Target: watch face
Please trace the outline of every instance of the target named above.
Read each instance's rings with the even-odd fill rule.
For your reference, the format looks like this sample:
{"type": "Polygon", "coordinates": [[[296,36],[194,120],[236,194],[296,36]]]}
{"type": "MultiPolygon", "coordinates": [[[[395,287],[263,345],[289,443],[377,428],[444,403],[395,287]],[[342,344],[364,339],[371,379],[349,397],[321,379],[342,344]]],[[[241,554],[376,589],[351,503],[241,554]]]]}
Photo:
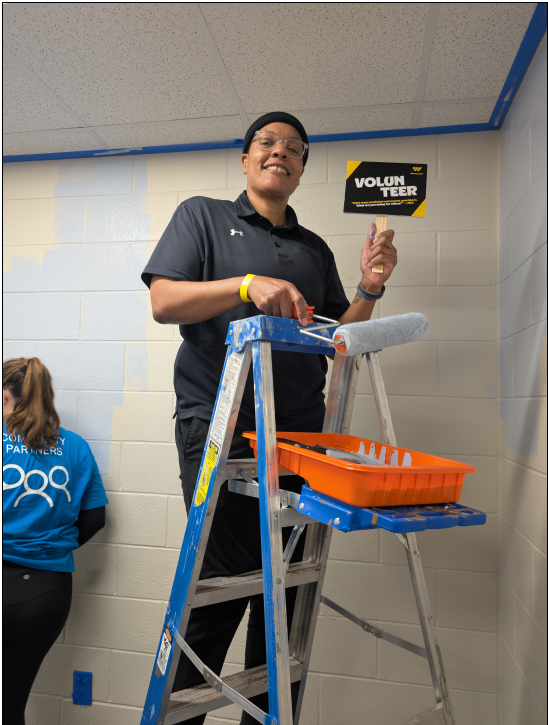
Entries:
{"type": "Polygon", "coordinates": [[[358,284],[358,293],[363,297],[367,299],[378,299],[383,296],[383,295],[385,291],[385,285],[382,286],[381,291],[380,293],[376,295],[368,292],[360,285],[362,284],[358,284]]]}

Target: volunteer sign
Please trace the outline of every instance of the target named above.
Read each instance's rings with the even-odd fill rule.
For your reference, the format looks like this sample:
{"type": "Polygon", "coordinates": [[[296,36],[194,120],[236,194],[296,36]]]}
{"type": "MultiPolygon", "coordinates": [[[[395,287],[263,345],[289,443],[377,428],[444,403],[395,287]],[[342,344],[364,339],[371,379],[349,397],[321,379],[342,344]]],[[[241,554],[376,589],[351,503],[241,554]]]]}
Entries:
{"type": "Polygon", "coordinates": [[[419,164],[384,163],[360,161],[348,161],[344,208],[344,213],[355,213],[425,217],[427,165],[419,164]]]}

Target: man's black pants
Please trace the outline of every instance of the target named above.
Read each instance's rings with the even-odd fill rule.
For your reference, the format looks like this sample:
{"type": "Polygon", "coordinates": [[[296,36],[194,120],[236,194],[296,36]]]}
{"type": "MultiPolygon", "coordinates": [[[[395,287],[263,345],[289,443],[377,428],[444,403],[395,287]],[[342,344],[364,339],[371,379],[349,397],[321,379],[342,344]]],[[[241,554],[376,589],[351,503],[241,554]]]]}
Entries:
{"type": "MultiPolygon", "coordinates": [[[[262,568],[260,530],[259,503],[257,499],[229,492],[225,480],[221,488],[202,567],[200,579],[222,576],[233,576],[262,568]]],[[[265,624],[263,595],[245,598],[194,609],[190,617],[185,639],[201,660],[216,673],[220,675],[228,649],[249,604],[250,608],[245,654],[245,669],[266,664],[265,624]]],[[[195,417],[176,421],[176,441],[179,457],[181,483],[187,512],[189,512],[210,423],[195,417]]],[[[203,683],[205,679],[182,652],[172,691],[178,691],[203,683]]],[[[236,429],[228,458],[252,458],[254,454],[247,440],[236,429]]],[[[294,586],[286,590],[286,604],[289,629],[291,624],[297,590],[294,586]]],[[[284,489],[299,493],[304,480],[296,475],[282,478],[284,489]]],[[[302,561],[306,528],[296,547],[291,561],[302,561]]],[[[251,698],[257,706],[268,713],[268,693],[251,698]]],[[[256,720],[243,711],[240,725],[254,725],[256,720]]],[[[188,725],[202,725],[205,719],[205,714],[187,721],[188,725]]],[[[291,687],[294,706],[300,684],[295,682],[291,687]]],[[[284,547],[291,533],[291,527],[282,529],[284,547]]]]}

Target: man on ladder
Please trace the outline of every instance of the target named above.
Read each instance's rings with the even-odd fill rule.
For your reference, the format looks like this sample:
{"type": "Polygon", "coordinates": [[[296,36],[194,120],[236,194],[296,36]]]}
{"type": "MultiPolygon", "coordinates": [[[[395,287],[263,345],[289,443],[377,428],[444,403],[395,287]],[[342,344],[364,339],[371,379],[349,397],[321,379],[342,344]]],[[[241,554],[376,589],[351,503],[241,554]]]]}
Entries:
{"type": "MultiPolygon", "coordinates": [[[[307,325],[307,305],[314,306],[317,314],[347,323],[368,320],[398,260],[391,229],[377,236],[372,223],[360,259],[361,276],[353,302],[348,304],[331,250],[320,237],[299,225],[295,213],[287,201],[298,185],[308,158],[308,137],[301,123],[288,113],[276,112],[264,115],[251,125],[245,136],[242,159],[243,173],[247,175],[247,190],[234,202],[195,197],[180,204],[143,272],[142,279],[150,288],[154,320],[164,324],[179,324],[183,340],[175,363],[176,437],[186,509],[190,509],[226,353],[225,339],[230,322],[262,314],[292,318],[294,304],[301,324],[307,325]],[[383,263],[383,274],[372,272],[373,265],[383,263]]],[[[262,568],[258,500],[229,493],[226,482],[222,485],[202,567],[200,579],[240,574],[262,568]]],[[[220,674],[228,649],[249,602],[250,612],[245,658],[246,670],[266,663],[264,608],[262,595],[192,609],[185,639],[196,654],[213,672],[220,674]]],[[[325,355],[300,355],[272,350],[276,427],[278,431],[322,431],[325,411],[323,391],[327,369],[325,355]]],[[[253,381],[249,376],[228,458],[252,458],[253,453],[241,432],[255,429],[253,381]]],[[[183,652],[175,677],[173,691],[189,688],[205,680],[183,652]]],[[[287,619],[290,630],[296,592],[296,588],[286,590],[287,619]]],[[[297,476],[284,477],[284,489],[299,493],[303,480],[297,476]]],[[[302,534],[291,561],[302,560],[305,538],[302,534]]],[[[268,694],[250,698],[263,710],[268,712],[268,694]]],[[[241,722],[250,725],[256,721],[244,711],[241,722]]],[[[195,725],[203,723],[205,714],[186,721],[195,725]]],[[[292,529],[285,528],[283,540],[284,547],[292,529]]],[[[295,701],[299,683],[295,683],[291,692],[295,701]]]]}

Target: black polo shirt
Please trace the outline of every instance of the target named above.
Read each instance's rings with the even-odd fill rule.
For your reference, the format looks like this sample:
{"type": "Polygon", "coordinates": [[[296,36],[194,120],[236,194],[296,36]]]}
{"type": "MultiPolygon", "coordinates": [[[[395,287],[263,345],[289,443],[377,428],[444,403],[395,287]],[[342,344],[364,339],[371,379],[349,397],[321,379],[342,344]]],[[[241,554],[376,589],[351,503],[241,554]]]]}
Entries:
{"type": "MultiPolygon", "coordinates": [[[[286,280],[294,284],[309,305],[315,305],[315,313],[338,320],[349,306],[337,271],[333,253],[321,238],[299,225],[293,208],[287,207],[286,224],[276,226],[256,212],[244,191],[235,202],[199,197],[188,199],[178,207],[142,274],[143,281],[149,288],[153,274],[183,281],[211,281],[253,274],[286,280]]],[[[229,322],[261,314],[252,302],[202,323],[179,326],[183,340],[175,361],[174,382],[177,399],[177,413],[180,418],[197,417],[210,421],[226,353],[225,341],[229,322]]],[[[324,388],[327,363],[324,355],[272,351],[276,423],[279,430],[313,430],[321,427],[324,415],[324,388]]],[[[252,374],[250,374],[244,393],[237,429],[255,430],[252,374]]]]}

